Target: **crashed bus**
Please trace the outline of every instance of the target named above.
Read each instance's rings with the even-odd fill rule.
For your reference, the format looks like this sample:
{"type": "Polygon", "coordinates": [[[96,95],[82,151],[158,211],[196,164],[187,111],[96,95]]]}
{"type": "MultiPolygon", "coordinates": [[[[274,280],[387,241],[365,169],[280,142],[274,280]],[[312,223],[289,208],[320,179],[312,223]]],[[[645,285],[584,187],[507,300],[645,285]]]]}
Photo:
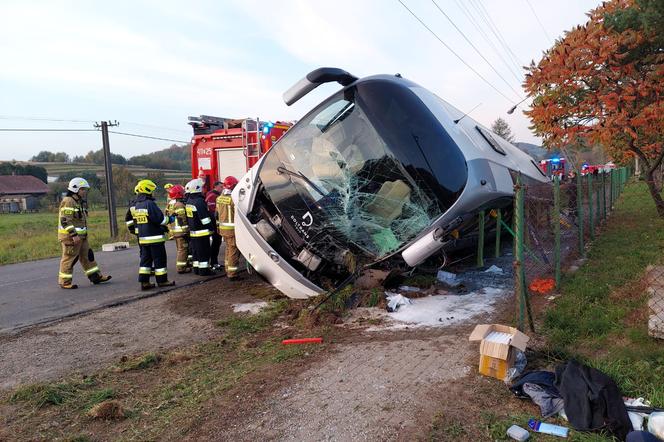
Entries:
{"type": "Polygon", "coordinates": [[[547,182],[547,178],[531,157],[484,127],[428,90],[398,75],[380,75],[358,78],[341,69],[323,68],[311,72],[284,94],[285,104],[290,105],[324,82],[338,82],[342,87],[303,117],[242,177],[232,196],[236,205],[236,242],[248,264],[284,294],[293,298],[305,298],[317,295],[345,284],[365,269],[379,265],[415,267],[434,255],[444,253],[446,248],[477,228],[477,213],[482,210],[511,206],[516,175],[520,173],[524,181],[547,182]]]}

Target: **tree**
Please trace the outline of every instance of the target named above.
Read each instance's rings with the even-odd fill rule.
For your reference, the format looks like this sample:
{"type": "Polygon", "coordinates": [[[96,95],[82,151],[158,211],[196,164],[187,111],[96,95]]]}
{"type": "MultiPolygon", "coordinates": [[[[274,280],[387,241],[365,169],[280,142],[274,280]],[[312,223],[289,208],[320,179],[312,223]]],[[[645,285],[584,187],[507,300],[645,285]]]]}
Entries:
{"type": "MultiPolygon", "coordinates": [[[[96,151],[89,151],[84,157],[78,156],[75,157],[75,162],[81,162],[91,164],[104,165],[104,156],[103,149],[100,149],[96,151]]],[[[119,154],[115,154],[111,152],[110,156],[112,164],[126,165],[127,161],[125,157],[119,154]]]]}
{"type": "Polygon", "coordinates": [[[491,126],[491,130],[496,134],[500,136],[510,143],[514,143],[514,137],[509,126],[507,122],[500,117],[498,117],[491,126]]]}
{"type": "MultiPolygon", "coordinates": [[[[134,198],[134,188],[139,180],[125,167],[113,167],[113,183],[116,205],[126,207],[130,200],[134,198]]],[[[105,179],[102,179],[101,192],[105,199],[106,197],[106,188],[105,179]]]]}
{"type": "Polygon", "coordinates": [[[48,151],[41,151],[36,155],[32,157],[30,161],[37,162],[70,162],[70,158],[68,154],[64,152],[59,152],[55,153],[48,151]]]}
{"type": "Polygon", "coordinates": [[[47,173],[46,169],[40,166],[30,165],[24,165],[18,164],[14,162],[2,162],[0,165],[0,175],[30,175],[34,176],[38,178],[45,183],[47,183],[47,173]]]}
{"type": "Polygon", "coordinates": [[[662,23],[662,2],[650,0],[612,0],[589,12],[589,22],[569,31],[548,50],[538,64],[532,63],[526,76],[525,87],[529,95],[534,98],[531,110],[525,112],[532,121],[535,133],[543,137],[547,146],[563,146],[583,140],[589,145],[602,144],[614,161],[623,162],[635,156],[640,158],[650,193],[660,216],[664,218],[664,203],[654,173],[662,163],[664,156],[664,101],[662,97],[664,90],[664,54],[661,43],[661,27],[652,27],[650,23],[662,23]]]}
{"type": "Polygon", "coordinates": [[[92,188],[100,189],[102,185],[102,180],[95,174],[97,173],[87,171],[85,172],[70,171],[62,174],[58,176],[57,182],[65,183],[68,184],[70,180],[76,177],[80,177],[86,179],[92,188]]]}

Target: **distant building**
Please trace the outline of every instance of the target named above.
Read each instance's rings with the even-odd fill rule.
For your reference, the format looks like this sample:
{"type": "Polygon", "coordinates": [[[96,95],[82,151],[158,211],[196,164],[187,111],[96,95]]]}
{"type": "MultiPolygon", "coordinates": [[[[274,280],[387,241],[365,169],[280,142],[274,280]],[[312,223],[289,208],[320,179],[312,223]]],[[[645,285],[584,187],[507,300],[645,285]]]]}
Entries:
{"type": "Polygon", "coordinates": [[[30,175],[5,175],[0,177],[0,213],[15,213],[29,211],[34,211],[39,209],[39,198],[45,196],[49,191],[49,187],[39,179],[30,175]]]}

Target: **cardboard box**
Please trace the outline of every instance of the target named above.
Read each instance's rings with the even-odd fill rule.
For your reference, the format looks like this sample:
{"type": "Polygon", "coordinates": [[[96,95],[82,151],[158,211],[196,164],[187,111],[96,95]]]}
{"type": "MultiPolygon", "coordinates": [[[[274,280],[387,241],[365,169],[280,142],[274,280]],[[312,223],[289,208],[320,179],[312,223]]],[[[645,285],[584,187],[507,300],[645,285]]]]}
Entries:
{"type": "Polygon", "coordinates": [[[469,338],[469,341],[480,341],[480,355],[479,372],[484,375],[504,380],[510,368],[514,365],[516,353],[516,349],[525,351],[529,337],[515,328],[498,324],[482,324],[476,326],[469,338]]]}

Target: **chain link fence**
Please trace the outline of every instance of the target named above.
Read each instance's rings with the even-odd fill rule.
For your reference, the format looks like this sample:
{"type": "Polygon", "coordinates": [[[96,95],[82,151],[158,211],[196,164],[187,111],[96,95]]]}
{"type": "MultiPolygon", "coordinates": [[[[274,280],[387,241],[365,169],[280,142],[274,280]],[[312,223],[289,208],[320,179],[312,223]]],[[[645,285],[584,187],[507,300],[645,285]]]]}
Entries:
{"type": "MultiPolygon", "coordinates": [[[[599,228],[609,215],[615,201],[623,190],[631,171],[627,167],[594,173],[554,179],[549,183],[522,182],[520,176],[515,187],[514,218],[515,287],[517,304],[517,321],[519,329],[523,330],[527,317],[533,329],[530,308],[530,296],[534,293],[547,294],[559,286],[562,270],[574,266],[577,260],[584,257],[587,245],[599,234],[599,228]]],[[[658,303],[661,316],[660,332],[664,333],[664,280],[663,276],[658,303]]]]}

